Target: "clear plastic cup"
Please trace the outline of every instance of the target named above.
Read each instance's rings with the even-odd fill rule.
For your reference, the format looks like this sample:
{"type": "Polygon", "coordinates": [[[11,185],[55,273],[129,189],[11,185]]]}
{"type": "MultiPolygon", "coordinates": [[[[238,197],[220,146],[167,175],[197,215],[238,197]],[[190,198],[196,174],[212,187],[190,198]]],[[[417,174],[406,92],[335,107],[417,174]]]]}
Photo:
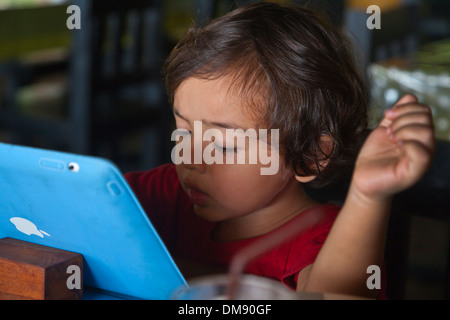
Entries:
{"type": "MultiPolygon", "coordinates": [[[[285,287],[279,282],[271,279],[253,275],[241,275],[240,280],[232,297],[235,300],[318,300],[324,299],[321,293],[300,293],[292,291],[285,287]]],[[[229,276],[225,274],[218,275],[200,277],[188,282],[188,286],[181,286],[174,291],[171,298],[174,300],[225,300],[230,298],[228,289],[229,281],[229,276]]]]}

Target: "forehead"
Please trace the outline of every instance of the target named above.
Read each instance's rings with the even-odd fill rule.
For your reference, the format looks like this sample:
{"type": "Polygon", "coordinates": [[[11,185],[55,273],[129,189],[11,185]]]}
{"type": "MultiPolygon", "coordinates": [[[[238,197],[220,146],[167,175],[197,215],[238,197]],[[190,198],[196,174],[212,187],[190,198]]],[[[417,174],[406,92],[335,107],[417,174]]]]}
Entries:
{"type": "Polygon", "coordinates": [[[177,113],[190,121],[197,120],[203,120],[211,122],[235,123],[240,124],[240,128],[250,127],[255,128],[259,119],[251,115],[248,106],[248,102],[233,85],[231,78],[227,77],[223,77],[215,79],[206,79],[191,77],[182,82],[175,92],[173,109],[177,113]]]}

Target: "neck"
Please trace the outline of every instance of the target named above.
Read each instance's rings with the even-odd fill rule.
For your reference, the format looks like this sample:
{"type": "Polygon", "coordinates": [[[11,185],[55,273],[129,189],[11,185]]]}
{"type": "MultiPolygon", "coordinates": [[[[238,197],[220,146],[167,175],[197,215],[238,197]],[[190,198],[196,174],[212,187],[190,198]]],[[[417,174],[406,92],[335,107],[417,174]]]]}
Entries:
{"type": "Polygon", "coordinates": [[[243,216],[230,219],[223,221],[217,223],[211,234],[212,239],[216,241],[234,241],[252,238],[258,236],[263,235],[281,226],[306,210],[318,204],[318,203],[309,197],[304,190],[302,184],[292,179],[293,180],[284,187],[270,202],[259,209],[253,212],[243,216]]]}

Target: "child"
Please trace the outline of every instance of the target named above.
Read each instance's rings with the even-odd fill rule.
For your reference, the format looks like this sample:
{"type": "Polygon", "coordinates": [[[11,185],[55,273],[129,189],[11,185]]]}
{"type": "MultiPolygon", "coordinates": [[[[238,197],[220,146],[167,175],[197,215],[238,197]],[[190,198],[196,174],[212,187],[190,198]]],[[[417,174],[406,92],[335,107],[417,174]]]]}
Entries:
{"type": "MultiPolygon", "coordinates": [[[[434,137],[430,110],[410,95],[403,97],[392,109],[388,110],[379,126],[372,131],[360,149],[360,144],[366,128],[367,90],[355,68],[351,54],[343,38],[314,13],[304,8],[266,3],[257,3],[240,8],[201,27],[190,29],[172,52],[166,64],[164,72],[167,90],[172,104],[177,128],[193,135],[193,141],[211,127],[225,133],[226,129],[277,129],[279,134],[277,141],[264,138],[270,152],[279,152],[280,164],[275,174],[261,175],[262,163],[207,164],[204,160],[165,165],[147,172],[128,173],[126,177],[172,255],[180,260],[179,267],[186,276],[192,269],[195,273],[225,271],[234,254],[252,242],[267,236],[281,227],[293,223],[313,210],[323,212],[319,223],[253,261],[246,267],[246,272],[277,279],[294,290],[305,291],[333,292],[373,297],[374,291],[367,288],[367,268],[371,265],[381,266],[383,261],[384,241],[391,199],[394,194],[411,186],[423,175],[430,163],[434,148],[434,137]],[[317,203],[304,192],[304,183],[319,187],[330,181],[340,172],[351,167],[359,151],[348,195],[342,208],[317,203]],[[194,121],[201,121],[203,131],[199,133],[194,130],[194,121]]],[[[250,142],[243,151],[231,145],[232,141],[217,138],[210,141],[218,154],[237,156],[250,148],[250,142]]],[[[206,149],[205,140],[200,140],[202,148],[206,149]]],[[[192,155],[196,152],[193,142],[192,155]]]]}

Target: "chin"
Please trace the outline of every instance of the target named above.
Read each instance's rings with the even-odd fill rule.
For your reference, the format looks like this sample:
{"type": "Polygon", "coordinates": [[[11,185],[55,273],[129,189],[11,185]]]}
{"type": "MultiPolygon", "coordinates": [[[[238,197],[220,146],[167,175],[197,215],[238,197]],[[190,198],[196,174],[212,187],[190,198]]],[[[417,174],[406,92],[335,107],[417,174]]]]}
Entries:
{"type": "Polygon", "coordinates": [[[194,204],[194,209],[195,213],[198,217],[203,219],[209,222],[219,222],[227,219],[227,217],[225,217],[219,214],[217,214],[217,210],[213,210],[210,208],[198,206],[194,204]]]}

